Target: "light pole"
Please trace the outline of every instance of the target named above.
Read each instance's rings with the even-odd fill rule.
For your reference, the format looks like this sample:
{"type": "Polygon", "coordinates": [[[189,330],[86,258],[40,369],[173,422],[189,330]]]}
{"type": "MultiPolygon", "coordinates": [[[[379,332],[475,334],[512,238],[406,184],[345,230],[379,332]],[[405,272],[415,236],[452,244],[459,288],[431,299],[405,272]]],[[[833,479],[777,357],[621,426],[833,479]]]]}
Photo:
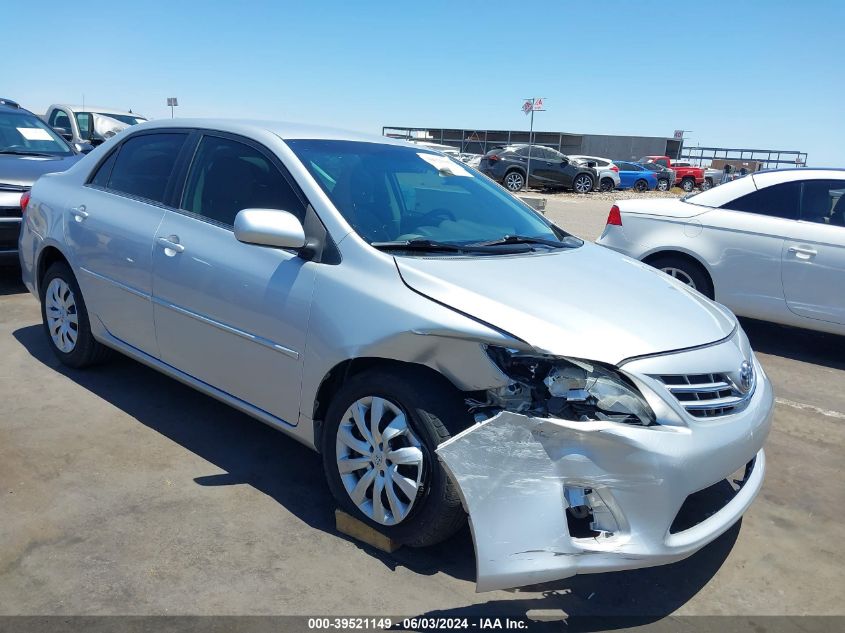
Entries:
{"type": "Polygon", "coordinates": [[[178,99],[175,97],[170,97],[168,98],[167,99],[167,106],[171,107],[171,118],[174,118],[175,114],[174,112],[174,108],[179,105],[178,103],[178,99]]]}
{"type": "Polygon", "coordinates": [[[525,189],[528,190],[528,182],[530,171],[532,149],[534,112],[537,111],[544,111],[543,106],[543,98],[531,98],[529,99],[525,99],[522,109],[525,114],[530,116],[529,145],[526,173],[525,189]]]}

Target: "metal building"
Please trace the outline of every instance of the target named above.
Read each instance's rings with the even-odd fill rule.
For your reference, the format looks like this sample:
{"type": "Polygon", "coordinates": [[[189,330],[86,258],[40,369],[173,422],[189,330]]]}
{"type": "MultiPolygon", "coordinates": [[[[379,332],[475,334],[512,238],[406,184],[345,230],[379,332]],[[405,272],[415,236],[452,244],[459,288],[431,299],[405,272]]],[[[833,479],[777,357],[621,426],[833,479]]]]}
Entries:
{"type": "MultiPolygon", "coordinates": [[[[533,136],[533,143],[551,147],[565,154],[576,155],[580,154],[598,156],[618,160],[634,160],[647,155],[666,155],[675,160],[680,156],[683,140],[667,137],[628,136],[614,135],[580,134],[561,132],[535,132],[533,136]]],[[[383,136],[413,140],[423,140],[453,146],[462,152],[478,154],[483,154],[492,149],[513,143],[529,143],[529,132],[522,130],[485,130],[384,126],[383,136]]]]}

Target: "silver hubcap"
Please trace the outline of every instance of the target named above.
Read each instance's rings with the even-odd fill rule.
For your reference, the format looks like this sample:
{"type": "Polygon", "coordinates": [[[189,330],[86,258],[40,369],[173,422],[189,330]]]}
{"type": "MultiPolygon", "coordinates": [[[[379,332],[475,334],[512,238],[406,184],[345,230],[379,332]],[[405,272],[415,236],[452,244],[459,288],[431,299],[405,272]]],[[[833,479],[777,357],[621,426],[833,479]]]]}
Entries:
{"type": "Polygon", "coordinates": [[[373,396],[359,399],[351,405],[342,418],[336,436],[336,461],[341,480],[352,501],[363,514],[380,524],[388,526],[398,524],[407,516],[414,504],[423,477],[423,454],[420,441],[410,429],[403,411],[388,400],[373,396]]]}
{"type": "Polygon", "coordinates": [[[584,176],[580,176],[576,178],[574,185],[575,189],[578,193],[588,193],[591,189],[591,181],[588,177],[584,176]]]}
{"type": "Polygon", "coordinates": [[[49,333],[55,346],[64,353],[72,352],[77,342],[79,329],[77,306],[73,292],[67,283],[62,279],[54,278],[47,287],[45,298],[45,309],[49,333]]]}
{"type": "Polygon", "coordinates": [[[658,188],[660,191],[664,191],[668,190],[668,182],[664,180],[660,180],[658,183],[658,188]]]}
{"type": "Polygon", "coordinates": [[[507,175],[506,180],[506,186],[509,190],[516,191],[520,190],[524,184],[524,180],[521,174],[516,173],[512,173],[507,175]]]}
{"type": "Polygon", "coordinates": [[[693,190],[694,186],[692,182],[688,181],[684,181],[682,184],[683,186],[683,190],[688,192],[693,190]]]}
{"type": "Polygon", "coordinates": [[[680,269],[672,267],[661,268],[663,272],[696,289],[696,285],[688,273],[680,269]]]}

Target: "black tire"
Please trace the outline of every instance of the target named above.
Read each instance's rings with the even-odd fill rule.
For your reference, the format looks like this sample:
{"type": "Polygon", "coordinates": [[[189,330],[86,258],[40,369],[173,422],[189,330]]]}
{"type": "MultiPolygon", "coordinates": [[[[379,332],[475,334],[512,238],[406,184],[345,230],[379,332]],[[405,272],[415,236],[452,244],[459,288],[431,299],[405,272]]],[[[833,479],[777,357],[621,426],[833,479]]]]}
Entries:
{"type": "Polygon", "coordinates": [[[686,192],[692,192],[695,186],[695,182],[693,178],[686,177],[681,180],[681,188],[686,192]]]}
{"type": "Polygon", "coordinates": [[[647,181],[643,179],[638,179],[634,184],[634,189],[639,192],[644,192],[649,190],[647,181]]]}
{"type": "Polygon", "coordinates": [[[518,192],[525,188],[526,184],[524,174],[520,171],[516,169],[512,169],[506,173],[502,183],[505,188],[512,192],[518,192]]]}
{"type": "Polygon", "coordinates": [[[669,190],[670,186],[669,181],[668,179],[659,179],[658,182],[657,186],[657,190],[664,192],[669,190]]]}
{"type": "Polygon", "coordinates": [[[111,350],[94,339],[84,299],[76,279],[69,265],[60,261],[52,264],[49,268],[40,284],[41,315],[44,329],[50,348],[61,363],[74,368],[83,368],[97,364],[108,358],[111,354],[111,350]],[[56,279],[62,280],[70,289],[75,305],[75,313],[77,318],[76,331],[76,343],[70,351],[61,351],[52,338],[48,324],[46,294],[51,282],[56,279]]]}
{"type": "Polygon", "coordinates": [[[690,285],[710,299],[714,299],[714,290],[711,278],[705,269],[698,263],[686,257],[669,254],[655,257],[646,261],[649,265],[662,271],[690,285]],[[672,271],[678,271],[683,274],[672,273],[672,271]]]}
{"type": "Polygon", "coordinates": [[[354,376],[343,384],[333,397],[328,409],[321,439],[321,449],[328,485],[340,508],[396,541],[414,547],[424,547],[443,541],[462,527],[466,520],[457,487],[444,470],[434,452],[437,446],[451,437],[450,431],[456,432],[470,425],[472,420],[459,392],[447,382],[422,370],[372,370],[354,376]],[[401,409],[411,430],[420,441],[423,455],[423,478],[408,515],[398,524],[388,526],[371,519],[357,507],[344,486],[337,464],[337,434],[345,413],[354,402],[369,396],[378,396],[389,401],[401,409]]]}
{"type": "Polygon", "coordinates": [[[609,192],[613,191],[615,187],[614,182],[611,178],[603,178],[600,182],[600,192],[609,192]]]}
{"type": "Polygon", "coordinates": [[[593,179],[589,174],[581,173],[576,175],[572,182],[572,188],[574,192],[583,195],[591,192],[595,184],[593,179]]]}

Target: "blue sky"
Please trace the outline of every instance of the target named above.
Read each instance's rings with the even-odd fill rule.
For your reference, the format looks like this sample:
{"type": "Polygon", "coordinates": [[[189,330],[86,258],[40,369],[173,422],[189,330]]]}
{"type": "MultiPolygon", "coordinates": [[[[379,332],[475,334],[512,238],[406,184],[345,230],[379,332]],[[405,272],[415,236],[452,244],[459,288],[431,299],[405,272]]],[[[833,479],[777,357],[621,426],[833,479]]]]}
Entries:
{"type": "Polygon", "coordinates": [[[170,116],[165,97],[179,97],[177,116],[251,117],[310,122],[380,133],[382,124],[527,130],[528,120],[519,110],[523,97],[545,96],[548,111],[536,116],[536,130],[671,136],[674,129],[690,129],[688,144],[806,150],[811,165],[845,166],[845,37],[845,2],[804,1],[652,2],[497,1],[287,2],[88,1],[75,5],[66,1],[3,0],[3,16],[11,36],[0,57],[0,93],[41,114],[53,102],[77,102],[129,108],[155,118],[170,116]]]}

